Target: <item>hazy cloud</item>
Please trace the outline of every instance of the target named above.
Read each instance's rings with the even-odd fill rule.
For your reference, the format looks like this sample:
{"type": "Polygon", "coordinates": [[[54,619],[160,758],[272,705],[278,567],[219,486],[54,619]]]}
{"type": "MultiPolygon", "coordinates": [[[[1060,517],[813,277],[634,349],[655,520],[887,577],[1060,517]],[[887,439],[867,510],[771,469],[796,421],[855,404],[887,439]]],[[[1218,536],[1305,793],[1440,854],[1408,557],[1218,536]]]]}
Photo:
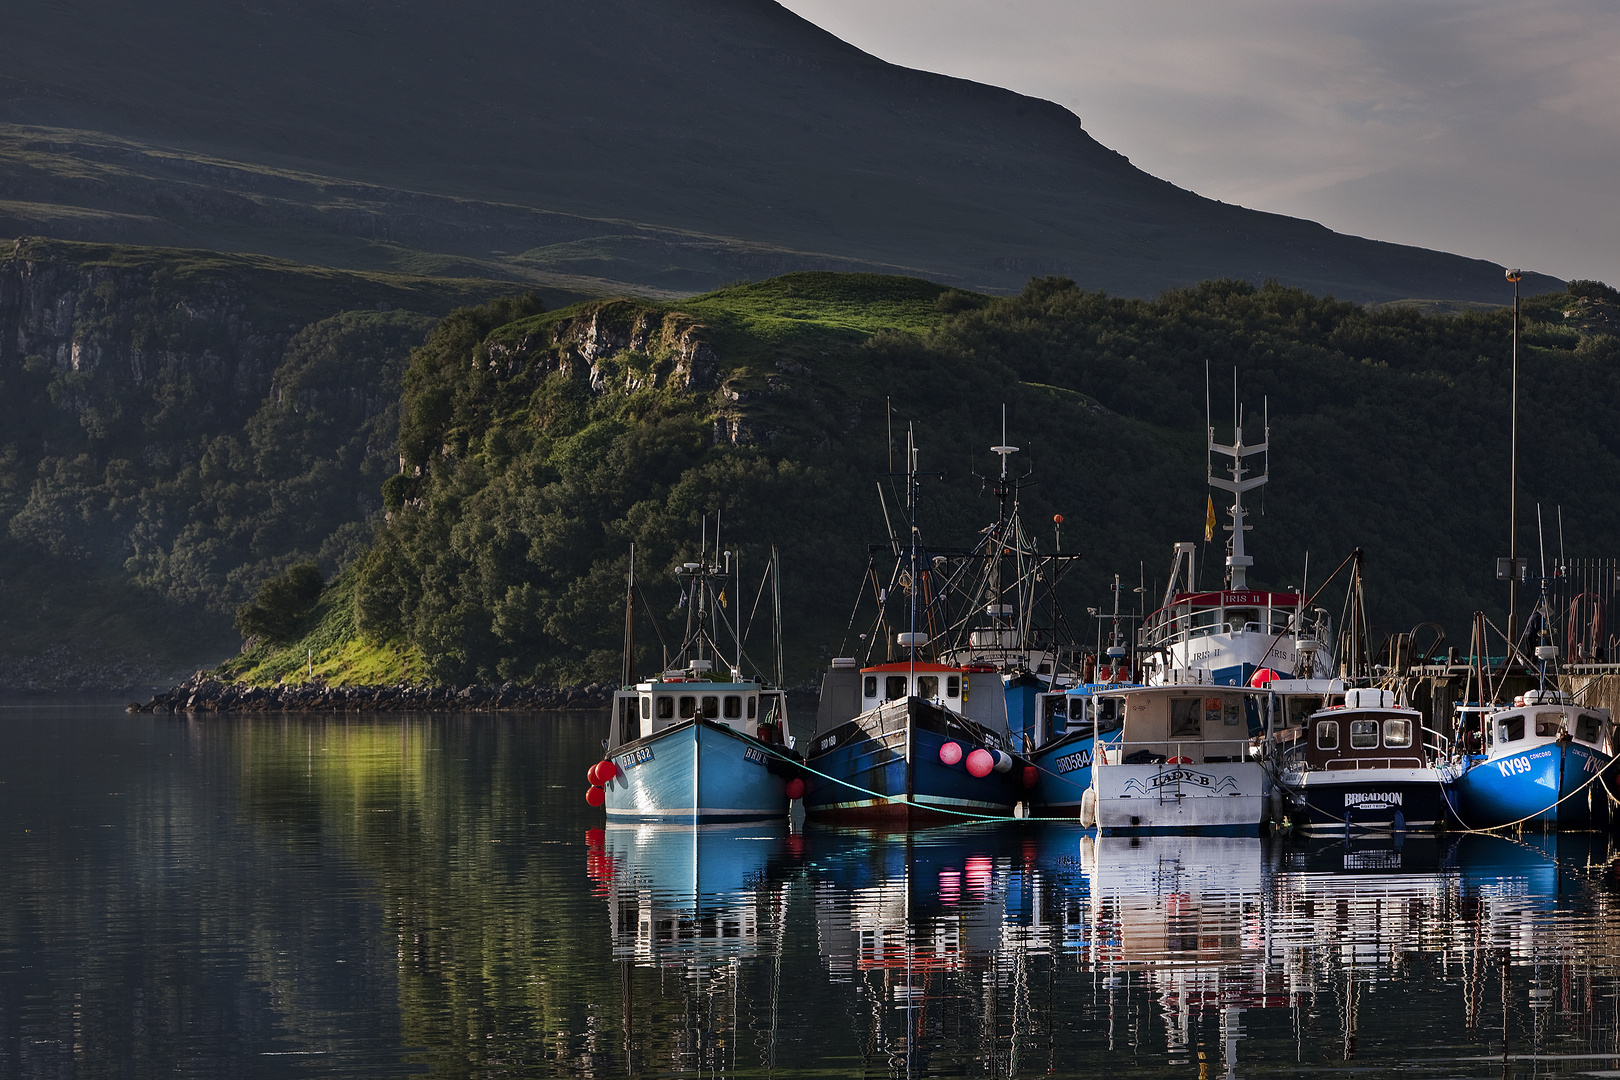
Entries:
{"type": "Polygon", "coordinates": [[[1139,0],[1128,4],[1047,0],[786,0],[786,6],[863,49],[894,62],[974,79],[1057,101],[1078,113],[1094,136],[1154,174],[1214,198],[1316,220],[1340,231],[1436,248],[1573,277],[1597,277],[1620,284],[1620,219],[1613,187],[1620,160],[1620,5],[1611,0],[1139,0]]]}

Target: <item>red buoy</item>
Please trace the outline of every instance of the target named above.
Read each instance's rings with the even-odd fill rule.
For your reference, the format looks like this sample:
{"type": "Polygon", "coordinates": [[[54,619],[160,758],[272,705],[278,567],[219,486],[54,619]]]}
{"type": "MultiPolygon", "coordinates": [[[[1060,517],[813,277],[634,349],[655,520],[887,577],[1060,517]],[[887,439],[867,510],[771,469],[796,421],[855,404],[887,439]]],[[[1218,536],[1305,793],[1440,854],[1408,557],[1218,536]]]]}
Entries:
{"type": "Polygon", "coordinates": [[[1038,783],[1039,777],[1039,771],[1037,767],[1032,765],[1026,765],[1022,771],[1022,783],[1025,788],[1032,788],[1038,783]]]}
{"type": "Polygon", "coordinates": [[[988,775],[994,769],[995,759],[989,750],[978,748],[967,755],[966,762],[967,771],[973,776],[981,778],[988,775]]]}
{"type": "Polygon", "coordinates": [[[788,781],[785,787],[785,791],[789,800],[797,800],[802,798],[805,793],[806,787],[804,780],[801,778],[795,778],[788,781]]]}
{"type": "Polygon", "coordinates": [[[588,804],[594,807],[599,807],[605,804],[605,788],[593,785],[587,789],[586,800],[588,804]]]}
{"type": "Polygon", "coordinates": [[[939,758],[944,764],[953,766],[962,760],[964,752],[960,744],[953,741],[947,741],[940,747],[939,758]]]}

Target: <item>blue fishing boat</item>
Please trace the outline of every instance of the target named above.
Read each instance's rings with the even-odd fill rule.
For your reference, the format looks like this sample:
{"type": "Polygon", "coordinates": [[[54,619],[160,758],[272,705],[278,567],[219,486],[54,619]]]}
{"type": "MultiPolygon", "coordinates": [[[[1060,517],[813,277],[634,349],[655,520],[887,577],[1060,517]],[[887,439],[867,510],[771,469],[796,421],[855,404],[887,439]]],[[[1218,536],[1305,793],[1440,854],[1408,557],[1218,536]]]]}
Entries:
{"type": "Polygon", "coordinates": [[[1063,691],[1041,695],[1032,732],[1035,748],[1029,755],[1038,775],[1028,798],[1033,812],[1042,816],[1078,816],[1087,791],[1091,788],[1094,757],[1099,747],[1117,739],[1121,727],[1116,698],[1098,698],[1100,692],[1119,688],[1120,683],[1089,683],[1063,691]]]}
{"type": "Polygon", "coordinates": [[[1608,710],[1575,704],[1568,694],[1552,690],[1526,692],[1510,707],[1484,715],[1485,753],[1466,756],[1453,784],[1452,814],[1464,828],[1479,829],[1524,823],[1555,829],[1590,829],[1608,824],[1608,798],[1601,781],[1612,766],[1612,723],[1608,710]]]}
{"type": "Polygon", "coordinates": [[[853,659],[836,658],[823,681],[823,693],[815,734],[806,748],[805,813],[822,817],[902,819],[1012,815],[1035,776],[1027,761],[1015,755],[1002,677],[994,665],[942,663],[924,626],[945,623],[936,558],[923,548],[916,524],[918,481],[915,444],[907,434],[909,541],[900,552],[888,586],[879,590],[878,641],[888,639],[888,598],[904,596],[910,630],[893,635],[896,651],[885,662],[856,670],[853,659]]]}
{"type": "MultiPolygon", "coordinates": [[[[605,759],[591,769],[589,800],[605,806],[608,821],[718,822],[787,818],[799,776],[795,753],[788,743],[786,697],[780,689],[742,675],[742,647],[732,622],[737,658],[726,676],[714,672],[726,622],[719,596],[731,579],[730,568],[721,564],[719,551],[708,550],[706,525],[700,560],[679,567],[688,616],[679,664],[615,692],[605,759]]],[[[627,608],[626,657],[633,656],[635,582],[632,568],[627,608]]]]}

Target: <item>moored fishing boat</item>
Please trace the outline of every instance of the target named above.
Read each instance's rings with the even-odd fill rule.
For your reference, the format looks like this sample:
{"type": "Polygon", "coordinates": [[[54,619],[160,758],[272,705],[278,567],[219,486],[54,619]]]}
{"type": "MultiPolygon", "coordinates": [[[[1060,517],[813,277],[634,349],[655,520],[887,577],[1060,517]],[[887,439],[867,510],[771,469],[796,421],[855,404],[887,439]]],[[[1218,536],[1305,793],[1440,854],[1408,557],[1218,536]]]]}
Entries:
{"type": "Polygon", "coordinates": [[[1424,728],[1419,711],[1397,706],[1392,691],[1377,689],[1349,689],[1342,702],[1310,714],[1283,763],[1279,777],[1288,795],[1290,820],[1306,834],[1427,831],[1439,829],[1447,818],[1446,783],[1452,774],[1438,762],[1446,753],[1443,736],[1424,728]]]}
{"type": "MultiPolygon", "coordinates": [[[[718,675],[720,627],[726,622],[719,598],[730,577],[718,550],[710,552],[706,540],[699,561],[684,564],[677,572],[684,585],[688,618],[678,664],[615,692],[605,759],[591,769],[591,802],[605,805],[609,821],[715,822],[787,818],[790,807],[790,785],[799,779],[793,750],[788,743],[786,697],[780,689],[743,676],[741,637],[734,634],[735,660],[728,674],[718,675]]],[[[633,656],[635,582],[632,570],[627,610],[626,657],[633,656]]]]}
{"type": "Polygon", "coordinates": [[[1038,776],[1028,798],[1033,813],[1043,816],[1078,816],[1092,783],[1092,768],[1098,748],[1119,737],[1118,699],[1097,696],[1121,686],[1117,683],[1087,684],[1061,692],[1041,694],[1032,736],[1036,747],[1028,754],[1038,776]]]}
{"type": "MultiPolygon", "coordinates": [[[[1216,443],[1214,426],[1207,428],[1207,453],[1228,458],[1230,478],[1218,476],[1212,463],[1207,470],[1208,485],[1231,494],[1224,582],[1220,590],[1199,590],[1197,582],[1197,546],[1189,541],[1175,544],[1171,571],[1161,605],[1142,622],[1137,653],[1143,683],[1158,685],[1171,683],[1178,671],[1205,671],[1209,680],[1224,685],[1246,686],[1259,670],[1268,669],[1285,678],[1312,678],[1318,657],[1332,655],[1330,625],[1326,619],[1309,619],[1304,592],[1249,589],[1246,574],[1255,561],[1246,549],[1247,513],[1242,496],[1269,481],[1269,426],[1260,444],[1245,444],[1241,414],[1234,416],[1234,440],[1231,445],[1216,443]],[[1267,465],[1255,476],[1245,460],[1265,453],[1267,465]]],[[[1212,498],[1206,524],[1206,541],[1214,539],[1217,522],[1212,498]]]]}
{"type": "Polygon", "coordinates": [[[1453,813],[1460,825],[1473,830],[1515,824],[1539,824],[1545,828],[1579,829],[1603,826],[1609,821],[1608,797],[1601,782],[1612,765],[1613,726],[1608,710],[1576,704],[1569,695],[1555,690],[1538,690],[1526,692],[1511,707],[1484,714],[1484,753],[1467,756],[1454,783],[1453,813]]]}
{"type": "Polygon", "coordinates": [[[825,676],[816,731],[806,749],[806,813],[823,817],[872,818],[1010,816],[1034,778],[1027,761],[1015,755],[1002,677],[994,665],[944,663],[925,627],[945,623],[935,557],[923,547],[916,523],[918,479],[916,446],[907,434],[907,487],[908,541],[899,554],[889,585],[879,591],[878,634],[889,650],[887,601],[904,595],[908,630],[892,636],[894,651],[881,663],[856,670],[853,658],[837,658],[825,676]]]}
{"type": "Polygon", "coordinates": [[[1260,730],[1264,690],[1195,681],[1204,673],[1193,672],[1184,685],[1122,688],[1097,694],[1102,703],[1111,701],[1122,723],[1118,738],[1099,749],[1092,764],[1092,786],[1081,809],[1081,822],[1095,825],[1105,834],[1185,832],[1226,835],[1258,835],[1270,818],[1271,776],[1251,748],[1251,736],[1260,730]]]}

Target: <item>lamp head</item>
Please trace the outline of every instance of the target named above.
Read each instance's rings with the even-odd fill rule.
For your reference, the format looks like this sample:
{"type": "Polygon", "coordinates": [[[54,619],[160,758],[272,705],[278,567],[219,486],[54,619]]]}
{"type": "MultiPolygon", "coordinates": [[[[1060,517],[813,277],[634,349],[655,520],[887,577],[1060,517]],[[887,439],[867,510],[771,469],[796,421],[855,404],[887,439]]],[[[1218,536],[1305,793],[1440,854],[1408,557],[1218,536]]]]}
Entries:
{"type": "Polygon", "coordinates": [[[1506,280],[1513,283],[1518,283],[1522,278],[1522,270],[1518,269],[1508,269],[1506,272],[1506,280]]]}

